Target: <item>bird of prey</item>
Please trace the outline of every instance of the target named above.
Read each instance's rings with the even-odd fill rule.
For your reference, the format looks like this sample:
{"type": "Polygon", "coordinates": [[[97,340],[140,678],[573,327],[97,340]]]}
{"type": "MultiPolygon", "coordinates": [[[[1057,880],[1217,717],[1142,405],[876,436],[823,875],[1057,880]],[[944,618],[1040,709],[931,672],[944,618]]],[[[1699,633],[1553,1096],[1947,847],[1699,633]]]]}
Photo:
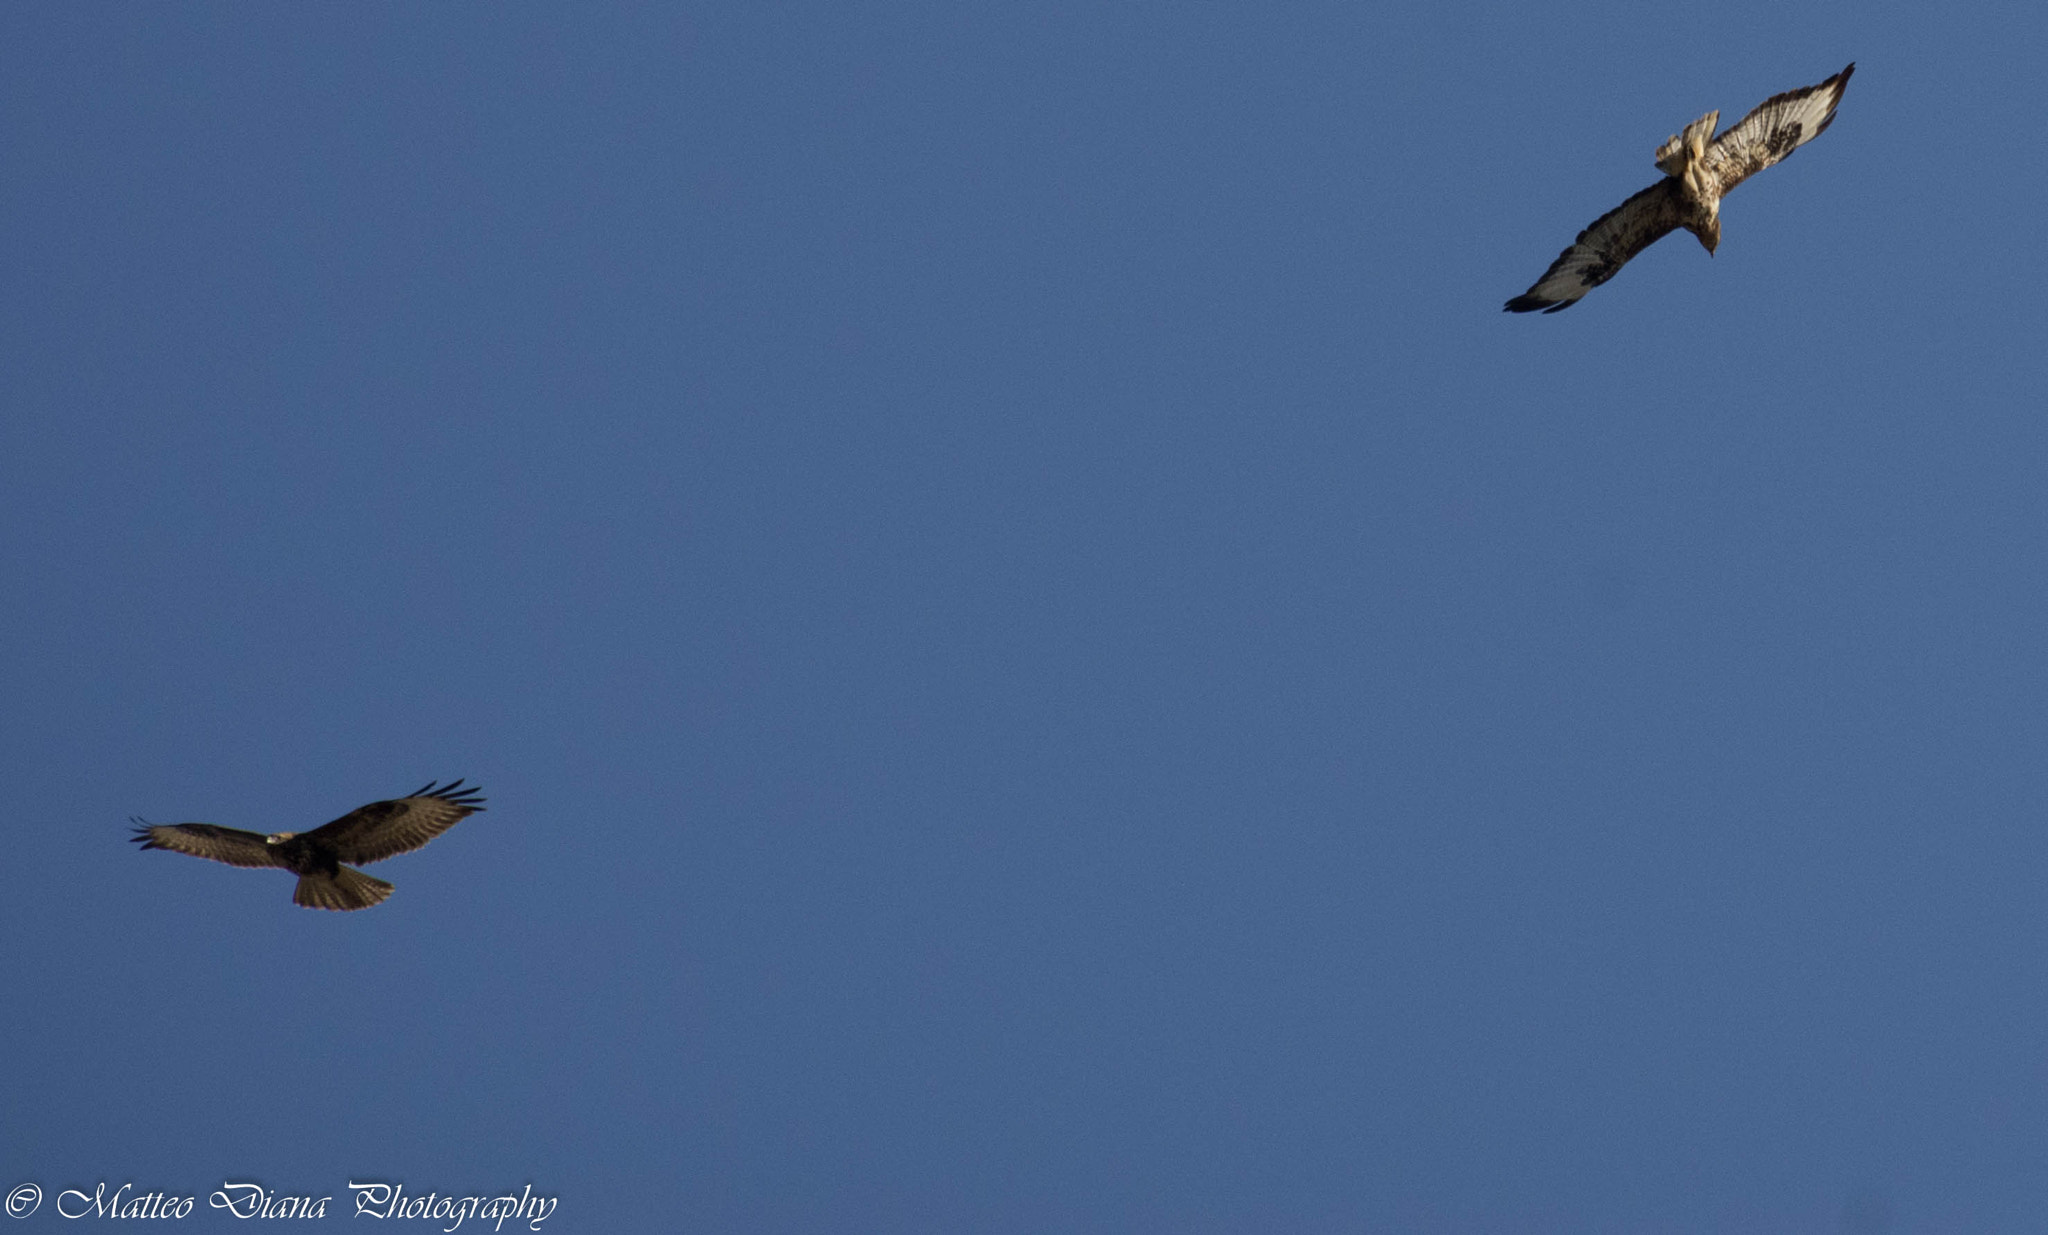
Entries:
{"type": "Polygon", "coordinates": [[[296,905],[339,911],[357,910],[376,905],[391,895],[393,885],[341,864],[371,863],[421,847],[462,819],[483,809],[479,786],[464,787],[460,780],[438,788],[433,781],[409,796],[371,803],[309,832],[262,834],[204,823],[153,825],[137,817],[134,841],[144,849],[164,849],[238,866],[283,868],[300,876],[293,898],[296,905]]]}
{"type": "Polygon", "coordinates": [[[1855,67],[1854,63],[1820,84],[1772,96],[1720,136],[1712,137],[1720,112],[1709,112],[1666,141],[1656,152],[1656,163],[1667,177],[1638,193],[1588,226],[1527,292],[1506,302],[1506,312],[1557,312],[1572,306],[1592,288],[1608,280],[1628,261],[1658,239],[1681,227],[1691,231],[1712,256],[1720,239],[1719,200],[1747,177],[1780,161],[1828,128],[1855,67]]]}

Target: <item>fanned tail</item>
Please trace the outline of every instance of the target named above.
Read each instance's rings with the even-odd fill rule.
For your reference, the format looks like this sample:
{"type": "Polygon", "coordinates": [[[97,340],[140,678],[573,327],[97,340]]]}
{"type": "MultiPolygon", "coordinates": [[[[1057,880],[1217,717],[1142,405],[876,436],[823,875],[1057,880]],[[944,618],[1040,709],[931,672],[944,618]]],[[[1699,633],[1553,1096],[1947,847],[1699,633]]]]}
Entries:
{"type": "Polygon", "coordinates": [[[395,885],[342,865],[333,875],[309,874],[301,877],[294,893],[294,903],[300,906],[339,911],[359,910],[379,904],[392,893],[395,885]]]}
{"type": "Polygon", "coordinates": [[[1682,176],[1689,166],[1702,157],[1707,146],[1711,142],[1719,114],[1718,108],[1688,124],[1681,133],[1668,138],[1656,151],[1656,165],[1670,176],[1682,176]]]}

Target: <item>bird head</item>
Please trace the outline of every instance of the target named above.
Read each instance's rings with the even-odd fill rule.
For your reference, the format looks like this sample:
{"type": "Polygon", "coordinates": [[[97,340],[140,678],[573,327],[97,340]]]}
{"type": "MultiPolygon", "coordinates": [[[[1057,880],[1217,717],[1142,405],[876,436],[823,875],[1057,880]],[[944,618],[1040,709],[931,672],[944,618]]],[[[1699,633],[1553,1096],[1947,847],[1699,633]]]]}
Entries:
{"type": "Polygon", "coordinates": [[[265,840],[268,845],[276,845],[282,843],[295,837],[298,833],[290,832],[281,832],[266,836],[265,840]]]}

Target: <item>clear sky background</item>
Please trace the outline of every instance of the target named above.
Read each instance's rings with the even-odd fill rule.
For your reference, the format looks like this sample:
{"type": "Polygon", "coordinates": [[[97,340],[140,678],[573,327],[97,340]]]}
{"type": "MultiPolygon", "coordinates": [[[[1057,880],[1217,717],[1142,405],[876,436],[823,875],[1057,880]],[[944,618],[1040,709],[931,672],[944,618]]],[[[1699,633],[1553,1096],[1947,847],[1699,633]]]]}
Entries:
{"type": "Polygon", "coordinates": [[[200,1198],[186,1229],[242,1229],[204,1206],[225,1180],[346,1200],[349,1179],[449,1194],[534,1189],[562,1198],[546,1229],[768,1232],[1887,1232],[2039,1229],[2048,1203],[2048,355],[2041,136],[2048,24],[2037,4],[888,3],[14,6],[0,22],[0,528],[6,895],[0,897],[0,1188],[39,1183],[48,1231],[58,1190],[126,1183],[200,1198]],[[1727,199],[1718,258],[1678,234],[1561,316],[1502,314],[1581,227],[1654,179],[1653,149],[1688,120],[1820,80],[1859,62],[1833,129],[1727,199]],[[290,879],[128,846],[128,815],[292,831],[453,776],[482,782],[490,810],[372,873],[398,884],[385,906],[346,916],[294,908],[290,879]]]}

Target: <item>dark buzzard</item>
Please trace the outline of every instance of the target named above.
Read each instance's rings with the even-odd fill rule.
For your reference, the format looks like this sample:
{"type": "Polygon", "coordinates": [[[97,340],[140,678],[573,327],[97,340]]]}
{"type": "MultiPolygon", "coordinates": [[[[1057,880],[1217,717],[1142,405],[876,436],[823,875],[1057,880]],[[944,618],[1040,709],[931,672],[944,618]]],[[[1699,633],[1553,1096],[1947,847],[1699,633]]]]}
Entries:
{"type": "Polygon", "coordinates": [[[342,864],[371,863],[421,847],[467,816],[483,810],[480,787],[464,787],[461,780],[438,788],[433,782],[407,797],[371,803],[310,832],[262,834],[203,823],[152,825],[138,818],[134,840],[145,850],[164,849],[243,867],[281,867],[300,876],[293,899],[297,905],[340,911],[363,909],[380,903],[392,893],[393,885],[342,864]]]}
{"type": "Polygon", "coordinates": [[[1588,226],[1527,292],[1505,303],[1507,312],[1557,312],[1572,306],[1592,288],[1608,280],[1628,261],[1658,239],[1681,227],[1693,233],[1712,256],[1719,242],[1719,199],[1749,176],[1780,161],[1828,128],[1855,67],[1854,63],[1820,84],[1776,95],[1754,109],[1741,122],[1709,141],[1719,117],[1718,109],[1705,115],[1665,142],[1657,151],[1656,162],[1667,178],[1638,193],[1588,226]]]}

